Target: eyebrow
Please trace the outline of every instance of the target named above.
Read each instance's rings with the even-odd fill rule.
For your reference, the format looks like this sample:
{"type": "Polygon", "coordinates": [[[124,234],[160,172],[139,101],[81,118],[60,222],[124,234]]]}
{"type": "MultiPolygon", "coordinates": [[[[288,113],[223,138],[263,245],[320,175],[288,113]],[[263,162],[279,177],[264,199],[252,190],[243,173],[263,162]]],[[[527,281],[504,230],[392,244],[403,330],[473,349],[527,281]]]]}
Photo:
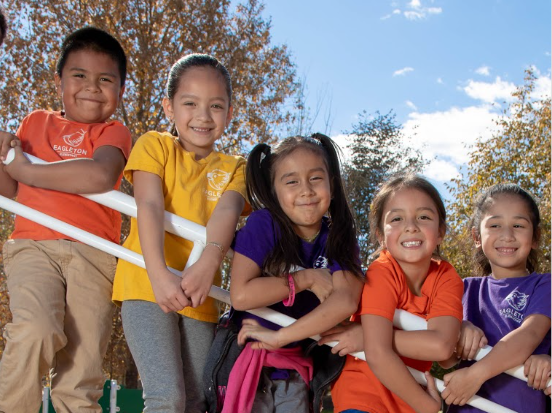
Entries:
{"type": "MultiPolygon", "coordinates": [[[[107,72],[102,72],[101,71],[100,76],[108,76],[116,78],[118,75],[117,73],[107,72]]],[[[72,71],[86,72],[87,73],[91,71],[78,67],[72,67],[67,70],[72,71]]]]}
{"type": "MultiPolygon", "coordinates": [[[[183,94],[178,96],[178,100],[189,99],[195,99],[200,98],[196,95],[190,94],[183,94]]],[[[214,101],[218,101],[227,102],[227,98],[218,96],[211,99],[209,100],[214,101]]]]}
{"type": "MultiPolygon", "coordinates": [[[[298,173],[294,171],[285,174],[280,177],[280,181],[291,176],[297,175],[298,173]]],[[[314,168],[308,171],[308,173],[319,172],[325,172],[325,168],[321,167],[317,167],[319,168],[314,168]]]]}
{"type": "MultiPolygon", "coordinates": [[[[433,209],[429,207],[421,207],[416,209],[417,213],[419,211],[429,211],[435,213],[437,212],[433,209]]],[[[402,208],[396,208],[391,210],[387,213],[401,212],[405,210],[402,208]]]]}
{"type": "MultiPolygon", "coordinates": [[[[532,221],[528,218],[524,216],[515,216],[512,218],[517,219],[519,219],[524,220],[528,222],[530,222],[532,221]]],[[[491,216],[487,219],[499,219],[504,217],[501,215],[493,215],[495,216],[491,216]]]]}

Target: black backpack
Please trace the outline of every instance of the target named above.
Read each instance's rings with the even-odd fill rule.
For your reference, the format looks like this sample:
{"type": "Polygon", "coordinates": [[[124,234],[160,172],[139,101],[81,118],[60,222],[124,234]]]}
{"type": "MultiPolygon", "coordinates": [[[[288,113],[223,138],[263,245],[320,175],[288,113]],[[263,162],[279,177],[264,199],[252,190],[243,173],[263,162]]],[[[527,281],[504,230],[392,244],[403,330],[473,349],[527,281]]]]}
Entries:
{"type": "Polygon", "coordinates": [[[238,328],[231,320],[231,315],[228,311],[221,318],[215,332],[215,337],[208,354],[203,377],[205,397],[208,408],[207,413],[221,413],[228,383],[229,376],[232,369],[243,348],[237,344],[238,328]]]}

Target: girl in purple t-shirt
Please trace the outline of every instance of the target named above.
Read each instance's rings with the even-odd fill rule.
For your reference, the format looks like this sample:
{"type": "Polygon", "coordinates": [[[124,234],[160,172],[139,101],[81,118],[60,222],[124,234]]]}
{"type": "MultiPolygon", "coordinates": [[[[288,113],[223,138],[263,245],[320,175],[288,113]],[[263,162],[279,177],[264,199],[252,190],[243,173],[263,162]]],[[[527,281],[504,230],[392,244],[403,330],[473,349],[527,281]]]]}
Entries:
{"type": "Polygon", "coordinates": [[[550,292],[551,286],[550,273],[540,274],[535,272],[537,262],[536,257],[540,231],[540,217],[538,207],[531,195],[515,184],[498,184],[490,188],[477,199],[470,224],[475,245],[474,264],[482,277],[464,278],[464,321],[456,354],[462,361],[459,369],[444,376],[446,388],[441,395],[446,403],[451,405],[448,412],[480,412],[480,410],[464,404],[475,394],[491,400],[520,413],[540,413],[546,410],[546,394],[550,395],[550,388],[546,386],[550,378],[550,317],[551,313],[550,292]],[[501,373],[525,363],[526,382],[501,373]],[[488,343],[494,347],[489,354],[476,363],[472,361],[477,351],[488,343]]]}
{"type": "Polygon", "coordinates": [[[242,313],[238,342],[245,347],[231,373],[223,412],[281,412],[286,411],[309,412],[309,382],[312,377],[312,363],[297,342],[325,331],[348,318],[357,308],[363,283],[356,237],[355,223],[347,201],[342,181],[337,147],[329,137],[316,133],[312,137],[294,137],[283,140],[273,150],[267,144],[259,144],[249,154],[246,169],[246,177],[248,196],[254,211],[235,239],[230,291],[233,308],[242,311],[268,306],[299,320],[286,328],[269,325],[242,313]],[[257,372],[254,382],[248,381],[253,371],[257,372]],[[237,390],[242,393],[238,396],[228,394],[237,390]],[[297,266],[306,269],[296,271],[297,266]]]}

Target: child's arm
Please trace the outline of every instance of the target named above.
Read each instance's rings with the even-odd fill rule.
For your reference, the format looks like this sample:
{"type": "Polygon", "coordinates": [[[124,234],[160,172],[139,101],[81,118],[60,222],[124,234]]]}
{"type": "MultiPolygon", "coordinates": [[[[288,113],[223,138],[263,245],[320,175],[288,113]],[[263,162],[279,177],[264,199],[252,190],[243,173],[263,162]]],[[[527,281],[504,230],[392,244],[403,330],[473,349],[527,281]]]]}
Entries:
{"type": "Polygon", "coordinates": [[[431,385],[428,392],[424,391],[414,379],[398,355],[393,349],[393,326],[391,321],[381,316],[366,314],[361,316],[364,335],[366,361],[375,375],[383,385],[406,402],[417,412],[430,412],[435,413],[440,410],[440,398],[431,385]]]}
{"type": "MultiPolygon", "coordinates": [[[[17,194],[18,186],[18,182],[11,177],[5,169],[3,165],[0,168],[0,195],[5,196],[9,198],[13,198],[17,194]]],[[[0,131],[0,161],[4,161],[10,149],[20,144],[17,136],[7,132],[0,131]]]]}
{"type": "Polygon", "coordinates": [[[156,301],[164,312],[179,311],[191,304],[180,287],[181,278],[169,271],[165,262],[164,251],[164,200],[160,177],[152,173],[141,171],[133,171],[134,194],[137,206],[137,217],[139,237],[148,275],[151,282],[156,301]]]}
{"type": "Polygon", "coordinates": [[[30,186],[77,194],[86,194],[106,192],[112,190],[125,166],[125,158],[122,151],[117,147],[107,145],[99,147],[95,150],[92,158],[82,158],[55,162],[44,164],[33,164],[26,159],[20,146],[15,146],[15,159],[5,167],[6,172],[15,180],[30,186]]]}
{"type": "Polygon", "coordinates": [[[511,368],[523,364],[541,342],[550,328],[550,318],[540,314],[530,314],[519,327],[502,338],[485,357],[468,368],[461,369],[443,376],[446,388],[441,395],[448,404],[464,405],[479,389],[485,381],[511,368]]]}
{"type": "MultiPolygon", "coordinates": [[[[290,289],[289,289],[287,277],[261,277],[261,269],[253,260],[235,251],[232,265],[230,291],[232,305],[236,310],[245,311],[274,304],[288,298],[290,289]]],[[[304,269],[292,274],[296,293],[310,289],[314,292],[322,303],[330,294],[333,288],[330,271],[326,269],[304,269]]]]}
{"type": "Polygon", "coordinates": [[[191,300],[192,307],[196,307],[202,304],[205,300],[213,283],[214,277],[233,239],[239,217],[245,205],[245,201],[242,195],[235,191],[230,190],[223,193],[216,206],[206,226],[206,236],[207,244],[198,261],[183,271],[181,285],[182,289],[187,297],[191,300]]]}
{"type": "Polygon", "coordinates": [[[534,389],[543,390],[546,395],[550,396],[551,392],[550,386],[546,387],[551,376],[551,356],[544,354],[540,354],[538,355],[531,355],[524,364],[524,375],[528,378],[527,384],[534,389]]]}
{"type": "Polygon", "coordinates": [[[251,347],[272,349],[282,347],[292,342],[298,341],[318,334],[334,326],[350,316],[357,308],[362,288],[364,282],[347,271],[337,271],[332,275],[333,290],[329,297],[312,311],[299,319],[294,323],[277,331],[271,331],[260,326],[252,320],[244,320],[237,340],[241,345],[249,339],[259,340],[251,347]]]}
{"type": "Polygon", "coordinates": [[[473,360],[479,350],[487,345],[488,341],[482,330],[467,320],[463,320],[462,323],[460,335],[455,351],[448,360],[439,361],[439,364],[446,369],[450,368],[457,364],[459,360],[473,360]]]}

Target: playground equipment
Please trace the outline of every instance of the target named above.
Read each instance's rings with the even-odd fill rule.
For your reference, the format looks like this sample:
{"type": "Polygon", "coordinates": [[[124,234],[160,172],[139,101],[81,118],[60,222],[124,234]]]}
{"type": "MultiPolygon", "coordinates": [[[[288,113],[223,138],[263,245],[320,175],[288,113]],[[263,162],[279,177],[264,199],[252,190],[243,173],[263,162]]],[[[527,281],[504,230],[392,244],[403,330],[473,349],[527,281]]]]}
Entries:
{"type": "MultiPolygon", "coordinates": [[[[13,213],[53,229],[70,237],[136,265],[145,268],[145,263],[142,256],[121,246],[89,233],[38,211],[32,209],[13,200],[0,196],[0,207],[13,213]]],[[[206,243],[206,229],[202,226],[165,211],[165,230],[194,242],[194,247],[186,265],[187,268],[198,259],[206,243]]],[[[133,198],[118,191],[110,191],[102,194],[80,195],[132,217],[137,217],[137,207],[133,198]]],[[[395,326],[407,331],[427,329],[427,324],[425,320],[402,310],[396,310],[394,321],[395,326]]],[[[253,314],[284,327],[289,325],[297,320],[265,307],[248,311],[253,314]]],[[[489,413],[515,413],[514,411],[476,395],[467,403],[489,413]]],[[[209,296],[227,304],[231,304],[228,291],[212,285],[209,296]]],[[[423,372],[408,368],[417,382],[423,385],[428,385],[423,372]]],[[[523,365],[506,372],[517,378],[526,381],[528,380],[523,374],[523,365]]],[[[483,358],[492,348],[488,345],[485,349],[481,349],[476,356],[476,360],[483,358]]],[[[24,154],[32,163],[46,163],[29,154],[24,154]]],[[[438,390],[442,392],[445,387],[442,380],[435,379],[438,390]]],[[[7,164],[11,162],[15,156],[13,148],[9,153],[5,162],[7,164]]],[[[365,360],[363,351],[351,355],[360,359],[365,360]]],[[[180,271],[169,268],[175,275],[180,275],[180,271]]],[[[313,336],[312,339],[319,340],[320,336],[313,336]]],[[[336,342],[326,344],[333,347],[336,342]]]]}

